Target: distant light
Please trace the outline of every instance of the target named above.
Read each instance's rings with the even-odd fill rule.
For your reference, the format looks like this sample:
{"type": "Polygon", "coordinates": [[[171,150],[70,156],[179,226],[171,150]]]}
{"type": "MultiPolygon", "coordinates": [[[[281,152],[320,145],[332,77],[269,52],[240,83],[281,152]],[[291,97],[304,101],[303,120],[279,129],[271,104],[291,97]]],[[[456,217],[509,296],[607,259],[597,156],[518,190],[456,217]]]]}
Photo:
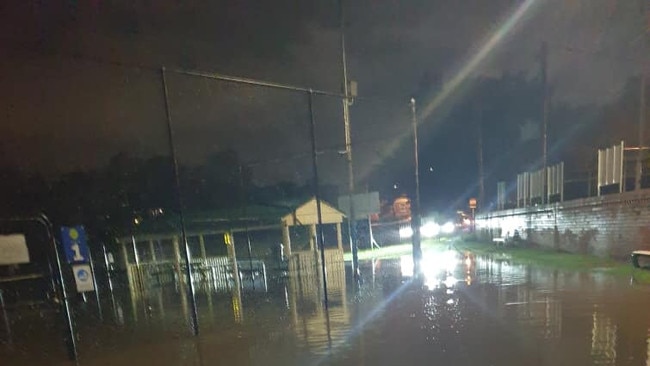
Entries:
{"type": "Polygon", "coordinates": [[[158,217],[163,215],[164,213],[164,212],[163,208],[152,208],[154,209],[149,209],[148,214],[152,217],[158,217]]]}
{"type": "Polygon", "coordinates": [[[453,222],[447,222],[443,225],[442,225],[440,229],[443,234],[451,234],[454,232],[455,228],[455,226],[453,222]]]}
{"type": "Polygon", "coordinates": [[[412,237],[413,233],[413,231],[411,227],[406,226],[401,228],[400,227],[399,232],[400,238],[405,239],[403,238],[408,238],[412,237]]]}
{"type": "Polygon", "coordinates": [[[451,276],[448,276],[444,282],[444,283],[447,288],[451,288],[455,286],[458,281],[455,277],[451,276]]]}
{"type": "Polygon", "coordinates": [[[403,277],[412,277],[413,275],[414,266],[413,259],[411,256],[401,256],[400,261],[400,267],[401,273],[403,277]]]}
{"type": "Polygon", "coordinates": [[[141,222],[140,221],[137,217],[135,218],[134,219],[134,224],[137,225],[141,222]]]}
{"type": "Polygon", "coordinates": [[[423,224],[420,230],[421,235],[427,238],[431,238],[437,236],[440,232],[440,226],[434,222],[428,222],[428,223],[423,224]]]}
{"type": "Polygon", "coordinates": [[[455,278],[451,285],[448,285],[449,274],[454,271],[459,262],[459,258],[457,258],[457,252],[453,250],[449,250],[442,252],[424,252],[421,264],[422,272],[425,278],[425,285],[431,290],[445,285],[447,288],[451,288],[456,282],[455,278]]]}
{"type": "Polygon", "coordinates": [[[398,187],[398,184],[394,184],[393,187],[395,189],[399,188],[398,187]]]}
{"type": "Polygon", "coordinates": [[[429,167],[429,171],[432,172],[433,172],[433,167],[429,167]]]}

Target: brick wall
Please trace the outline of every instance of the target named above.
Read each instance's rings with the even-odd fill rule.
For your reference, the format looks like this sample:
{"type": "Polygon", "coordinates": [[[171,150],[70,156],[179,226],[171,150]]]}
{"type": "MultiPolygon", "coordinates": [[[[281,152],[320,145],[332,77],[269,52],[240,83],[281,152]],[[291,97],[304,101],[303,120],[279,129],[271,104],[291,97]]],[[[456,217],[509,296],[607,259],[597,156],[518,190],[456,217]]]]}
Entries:
{"type": "Polygon", "coordinates": [[[480,237],[487,240],[513,234],[516,229],[523,239],[545,247],[577,253],[588,254],[619,259],[627,259],[633,250],[643,249],[650,250],[650,189],[640,191],[589,198],[532,207],[491,212],[477,215],[477,230],[480,237]]]}

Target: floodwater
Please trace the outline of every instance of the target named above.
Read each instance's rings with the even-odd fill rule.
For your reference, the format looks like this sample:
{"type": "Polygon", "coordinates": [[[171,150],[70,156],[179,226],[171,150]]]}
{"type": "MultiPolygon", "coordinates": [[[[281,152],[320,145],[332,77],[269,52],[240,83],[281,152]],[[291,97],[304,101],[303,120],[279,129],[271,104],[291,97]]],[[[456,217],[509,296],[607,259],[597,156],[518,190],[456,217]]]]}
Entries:
{"type": "MultiPolygon", "coordinates": [[[[583,272],[559,271],[455,252],[424,252],[423,277],[413,280],[411,256],[362,262],[362,282],[353,281],[349,266],[344,273],[329,273],[329,309],[325,309],[317,271],[281,278],[270,273],[267,286],[247,286],[239,293],[217,291],[208,284],[197,284],[200,336],[193,337],[187,320],[188,304],[180,295],[184,289],[172,286],[153,288],[144,292],[118,291],[102,295],[103,320],[99,319],[96,305],[92,300],[74,305],[80,365],[403,365],[650,365],[650,287],[632,284],[629,278],[613,277],[601,271],[583,272]]],[[[0,323],[0,365],[73,365],[66,358],[59,315],[47,310],[9,309],[0,323]]]]}

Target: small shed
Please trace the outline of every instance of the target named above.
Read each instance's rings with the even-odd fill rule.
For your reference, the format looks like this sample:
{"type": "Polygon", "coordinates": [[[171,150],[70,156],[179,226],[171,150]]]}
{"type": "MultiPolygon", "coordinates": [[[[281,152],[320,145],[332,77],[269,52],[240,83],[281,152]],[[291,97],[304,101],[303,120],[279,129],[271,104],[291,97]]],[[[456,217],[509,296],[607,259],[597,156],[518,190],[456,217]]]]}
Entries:
{"type": "MultiPolygon", "coordinates": [[[[288,214],[281,218],[282,232],[282,243],[287,256],[291,255],[290,227],[298,225],[310,227],[310,246],[311,250],[315,250],[316,226],[318,224],[317,203],[316,198],[314,197],[298,207],[288,214]]],[[[320,199],[321,209],[322,224],[336,224],[337,242],[339,250],[343,251],[341,224],[345,215],[330,204],[320,199]]]]}

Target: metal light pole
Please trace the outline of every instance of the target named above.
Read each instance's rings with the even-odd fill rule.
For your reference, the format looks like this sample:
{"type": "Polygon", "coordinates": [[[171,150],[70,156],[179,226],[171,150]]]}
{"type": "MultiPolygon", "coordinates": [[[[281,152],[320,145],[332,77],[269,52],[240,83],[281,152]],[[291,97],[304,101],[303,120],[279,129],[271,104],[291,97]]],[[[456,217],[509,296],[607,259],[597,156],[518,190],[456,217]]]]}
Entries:
{"type": "Polygon", "coordinates": [[[312,164],[314,184],[314,193],[316,201],[317,215],[318,227],[317,225],[316,245],[320,250],[321,268],[323,280],[324,306],[326,310],[329,306],[328,301],[326,261],[324,249],[324,237],[322,215],[322,210],[320,192],[320,186],[318,170],[318,163],[316,139],[315,128],[315,121],[313,103],[313,92],[308,92],[308,99],[310,118],[310,133],[312,153],[312,164]]]}
{"type": "MultiPolygon", "coordinates": [[[[650,65],[647,60],[642,60],[641,71],[639,110],[638,135],[639,143],[639,147],[636,164],[636,169],[635,190],[640,190],[642,187],[643,165],[643,161],[645,157],[645,148],[644,144],[645,136],[646,102],[646,85],[648,77],[648,72],[650,72],[650,65]]],[[[643,34],[641,39],[643,43],[641,47],[646,51],[644,54],[648,54],[648,42],[650,42],[650,24],[648,24],[648,28],[645,32],[645,38],[643,34]]],[[[650,9],[647,4],[642,9],[643,12],[648,12],[650,9]]]]}
{"type": "Polygon", "coordinates": [[[635,190],[640,190],[642,187],[643,163],[645,146],[644,145],[645,115],[646,108],[645,101],[646,78],[646,74],[645,70],[642,70],[640,90],[639,111],[638,134],[638,148],[636,164],[635,190]]]}
{"type": "Polygon", "coordinates": [[[417,126],[416,102],[415,98],[411,98],[410,104],[411,104],[412,123],[413,131],[414,153],[414,161],[415,169],[414,173],[415,179],[415,198],[414,203],[412,206],[412,218],[411,222],[412,230],[412,239],[414,267],[414,274],[418,274],[420,271],[420,263],[422,255],[421,246],[421,235],[420,230],[421,224],[420,201],[419,169],[418,143],[417,126]]]}
{"type": "Polygon", "coordinates": [[[541,67],[542,89],[542,145],[543,163],[542,204],[547,203],[547,192],[544,188],[547,183],[548,146],[548,116],[549,112],[548,89],[548,47],[546,42],[543,41],[540,52],[541,61],[540,65],[541,67]]]}
{"type": "Polygon", "coordinates": [[[478,191],[478,201],[483,205],[485,198],[485,184],[484,163],[483,132],[482,134],[483,120],[483,110],[482,99],[478,108],[477,134],[478,133],[477,149],[478,171],[478,191]]]}
{"type": "Polygon", "coordinates": [[[247,249],[249,262],[250,276],[251,284],[254,291],[255,289],[255,282],[253,274],[254,272],[253,268],[252,253],[251,239],[248,225],[247,210],[248,203],[248,199],[246,191],[246,187],[244,177],[244,171],[243,166],[239,163],[238,170],[240,180],[241,198],[241,202],[243,209],[243,217],[246,237],[247,245],[247,249]]]}
{"type": "Polygon", "coordinates": [[[345,22],[343,0],[339,0],[340,20],[340,30],[341,60],[344,98],[343,101],[343,110],[345,137],[346,156],[348,171],[348,185],[349,205],[348,232],[352,256],[352,270],[355,277],[357,277],[359,268],[358,261],[358,247],[356,237],[356,221],[353,196],[354,194],[354,174],[353,169],[352,146],[350,119],[349,111],[350,103],[350,97],[347,70],[347,66],[345,40],[345,22]]]}
{"type": "Polygon", "coordinates": [[[167,121],[168,134],[173,168],[175,189],[176,193],[176,200],[180,221],[182,242],[183,244],[184,258],[186,262],[186,269],[185,274],[189,289],[188,294],[191,306],[191,323],[193,334],[199,335],[198,313],[195,292],[195,287],[192,278],[191,258],[187,238],[184,214],[184,206],[181,192],[180,191],[180,176],[176,151],[173,136],[174,138],[170,109],[165,66],[161,70],[162,84],[164,95],[165,109],[167,121]]]}

